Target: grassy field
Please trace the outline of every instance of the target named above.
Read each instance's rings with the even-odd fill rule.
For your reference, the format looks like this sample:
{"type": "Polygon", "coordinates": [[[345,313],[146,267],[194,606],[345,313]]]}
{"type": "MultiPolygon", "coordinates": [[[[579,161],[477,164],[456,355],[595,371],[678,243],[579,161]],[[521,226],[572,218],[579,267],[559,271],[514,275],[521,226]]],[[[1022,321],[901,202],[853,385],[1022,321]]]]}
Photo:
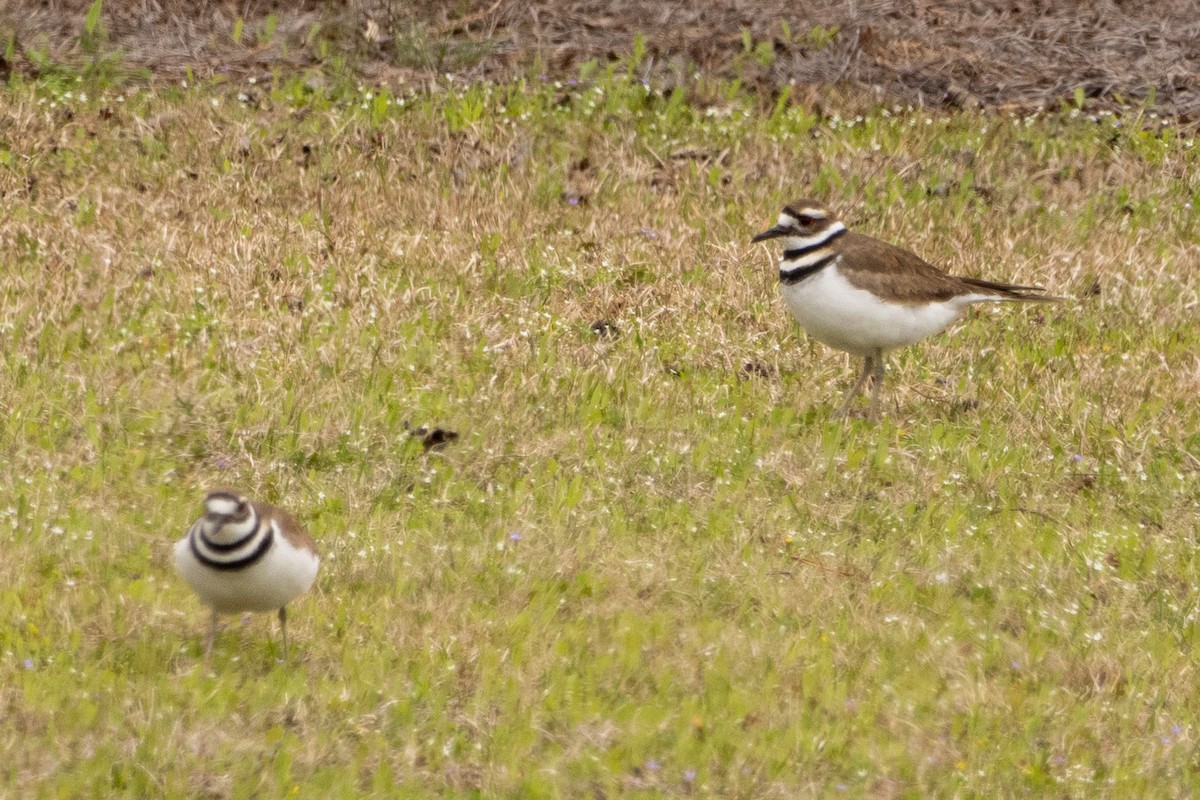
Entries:
{"type": "Polygon", "coordinates": [[[362,87],[336,77],[148,85],[54,72],[0,88],[0,412],[0,532],[0,795],[16,797],[869,797],[1189,797],[1200,791],[1197,586],[1200,503],[1200,159],[1191,134],[1142,109],[1117,117],[1075,108],[1029,118],[865,106],[850,96],[814,109],[709,81],[663,96],[623,64],[561,84],[537,78],[506,86],[362,87]],[[805,338],[779,302],[775,251],[748,242],[801,194],[829,201],[854,229],[903,244],[953,273],[1038,284],[1072,299],[1052,307],[982,309],[940,337],[891,356],[883,422],[829,419],[858,364],[805,338]],[[207,669],[201,653],[207,613],[172,568],[169,550],[218,484],[288,506],[308,525],[325,555],[316,590],[291,607],[292,662],[282,664],[271,615],[229,619],[207,669]],[[424,428],[454,430],[459,438],[426,450],[424,428]]]}

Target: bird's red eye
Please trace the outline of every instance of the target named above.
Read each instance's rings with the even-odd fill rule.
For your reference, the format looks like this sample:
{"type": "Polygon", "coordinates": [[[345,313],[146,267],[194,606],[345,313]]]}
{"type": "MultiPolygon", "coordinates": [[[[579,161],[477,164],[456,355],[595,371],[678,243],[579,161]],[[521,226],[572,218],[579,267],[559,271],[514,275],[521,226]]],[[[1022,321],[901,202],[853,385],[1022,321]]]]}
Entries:
{"type": "Polygon", "coordinates": [[[797,218],[798,224],[802,227],[807,227],[815,223],[815,218],[809,215],[801,215],[797,218]]]}

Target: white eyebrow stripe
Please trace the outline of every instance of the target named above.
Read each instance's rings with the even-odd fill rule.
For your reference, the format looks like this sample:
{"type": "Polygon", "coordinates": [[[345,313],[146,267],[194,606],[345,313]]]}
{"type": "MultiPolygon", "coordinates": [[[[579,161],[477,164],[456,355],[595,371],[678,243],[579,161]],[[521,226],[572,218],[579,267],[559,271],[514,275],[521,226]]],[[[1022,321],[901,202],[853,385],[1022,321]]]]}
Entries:
{"type": "Polygon", "coordinates": [[[840,233],[846,230],[844,224],[836,221],[826,229],[807,237],[795,236],[787,236],[781,237],[781,244],[784,250],[805,250],[821,244],[833,238],[840,233]]]}
{"type": "Polygon", "coordinates": [[[222,495],[207,497],[205,501],[206,510],[210,513],[227,516],[236,513],[238,506],[238,501],[232,498],[222,495]]]}

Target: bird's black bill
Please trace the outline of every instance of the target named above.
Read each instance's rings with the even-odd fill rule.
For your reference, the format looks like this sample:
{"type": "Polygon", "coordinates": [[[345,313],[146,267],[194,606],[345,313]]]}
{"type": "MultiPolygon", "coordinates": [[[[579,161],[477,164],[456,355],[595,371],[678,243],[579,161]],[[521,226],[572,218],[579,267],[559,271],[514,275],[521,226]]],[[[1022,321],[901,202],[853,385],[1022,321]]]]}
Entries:
{"type": "Polygon", "coordinates": [[[778,225],[775,226],[760,233],[753,237],[752,244],[787,235],[791,232],[789,230],[778,225]]]}

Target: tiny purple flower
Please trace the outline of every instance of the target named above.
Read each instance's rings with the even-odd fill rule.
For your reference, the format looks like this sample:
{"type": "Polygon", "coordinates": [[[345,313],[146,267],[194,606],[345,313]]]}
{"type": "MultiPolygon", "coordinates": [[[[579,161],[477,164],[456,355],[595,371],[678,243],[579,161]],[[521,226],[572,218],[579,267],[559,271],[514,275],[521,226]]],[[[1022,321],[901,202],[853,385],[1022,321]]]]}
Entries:
{"type": "Polygon", "coordinates": [[[639,228],[638,233],[649,238],[655,239],[658,238],[658,234],[654,231],[650,229],[642,227],[644,228],[639,228]]]}
{"type": "Polygon", "coordinates": [[[838,783],[835,787],[836,791],[843,792],[847,791],[848,787],[845,783],[838,783]]]}
{"type": "Polygon", "coordinates": [[[683,777],[684,781],[690,783],[694,782],[697,776],[697,770],[689,768],[683,772],[683,777]]]}
{"type": "Polygon", "coordinates": [[[578,85],[578,82],[574,79],[569,79],[566,83],[566,85],[570,86],[574,86],[578,85]]]}
{"type": "Polygon", "coordinates": [[[1070,460],[1075,463],[1078,463],[1082,461],[1084,457],[1080,454],[1073,454],[1070,460]]]}
{"type": "Polygon", "coordinates": [[[510,541],[516,542],[521,541],[522,537],[521,532],[512,532],[509,537],[510,541]]]}
{"type": "Polygon", "coordinates": [[[648,759],[645,765],[646,769],[650,771],[659,771],[661,768],[661,763],[652,758],[648,759]]]}
{"type": "Polygon", "coordinates": [[[578,196],[572,196],[568,198],[568,203],[573,206],[577,206],[580,202],[578,196]]]}
{"type": "Polygon", "coordinates": [[[1183,731],[1182,727],[1178,725],[1174,725],[1171,730],[1172,734],[1176,735],[1180,735],[1183,731]]]}
{"type": "Polygon", "coordinates": [[[27,670],[33,670],[35,666],[32,659],[26,658],[23,662],[23,667],[27,670]]]}

